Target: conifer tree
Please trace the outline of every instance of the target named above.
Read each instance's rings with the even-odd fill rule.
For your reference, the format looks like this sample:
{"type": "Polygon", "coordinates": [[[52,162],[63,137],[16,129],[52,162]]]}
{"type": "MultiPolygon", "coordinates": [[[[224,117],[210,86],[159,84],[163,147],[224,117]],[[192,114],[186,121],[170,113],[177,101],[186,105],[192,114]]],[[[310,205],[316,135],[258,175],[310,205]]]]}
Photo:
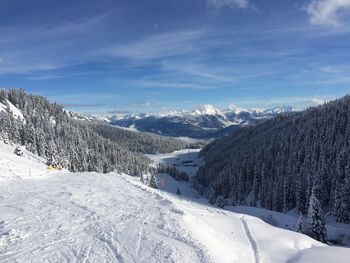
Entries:
{"type": "Polygon", "coordinates": [[[322,207],[328,207],[338,222],[350,223],[350,166],[348,167],[350,160],[350,142],[350,95],[338,100],[300,112],[279,115],[256,126],[242,128],[234,134],[223,137],[208,144],[201,153],[205,160],[205,164],[200,168],[195,178],[195,186],[209,198],[211,203],[215,203],[218,194],[231,198],[234,204],[252,205],[283,212],[295,208],[307,215],[313,188],[317,189],[315,194],[322,207]],[[215,189],[215,196],[210,190],[215,189]]]}
{"type": "Polygon", "coordinates": [[[216,204],[219,208],[223,208],[225,206],[225,202],[223,196],[219,195],[216,200],[216,204]]]}
{"type": "Polygon", "coordinates": [[[325,225],[326,225],[325,220],[324,214],[320,203],[316,196],[317,196],[316,190],[316,186],[312,190],[312,194],[310,198],[309,205],[307,223],[307,229],[306,231],[308,235],[317,240],[325,243],[326,241],[327,233],[325,225]]]}
{"type": "Polygon", "coordinates": [[[216,200],[214,190],[213,188],[210,188],[208,195],[209,201],[210,204],[214,205],[216,200]]]}
{"type": "Polygon", "coordinates": [[[180,188],[177,188],[176,193],[180,198],[182,200],[180,188]]]}
{"type": "Polygon", "coordinates": [[[301,233],[305,233],[304,226],[304,218],[302,213],[300,211],[299,218],[295,227],[295,231],[301,233]]]}
{"type": "MultiPolygon", "coordinates": [[[[153,135],[132,132],[104,125],[94,124],[81,115],[65,110],[62,106],[50,102],[44,98],[39,96],[28,95],[22,90],[0,90],[0,139],[6,143],[23,145],[29,151],[47,159],[51,159],[61,163],[72,172],[81,171],[94,171],[107,173],[113,171],[126,173],[137,177],[142,172],[149,172],[151,160],[142,154],[145,153],[168,152],[185,148],[186,143],[180,140],[153,135]],[[11,109],[10,102],[23,114],[23,119],[15,117],[11,109]]],[[[181,181],[186,179],[185,174],[180,174],[181,181]]]]}
{"type": "Polygon", "coordinates": [[[150,179],[149,186],[153,188],[158,189],[156,178],[154,174],[152,174],[150,179]]]}

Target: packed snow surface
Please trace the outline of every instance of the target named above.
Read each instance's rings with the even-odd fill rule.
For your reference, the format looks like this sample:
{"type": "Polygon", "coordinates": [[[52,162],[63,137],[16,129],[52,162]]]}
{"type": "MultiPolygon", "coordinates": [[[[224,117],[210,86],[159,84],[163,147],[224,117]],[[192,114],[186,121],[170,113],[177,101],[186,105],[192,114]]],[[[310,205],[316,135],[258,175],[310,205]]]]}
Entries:
{"type": "MultiPolygon", "coordinates": [[[[271,226],[256,217],[215,208],[210,206],[190,188],[188,183],[175,182],[170,176],[166,177],[166,184],[163,191],[150,188],[140,183],[138,179],[127,175],[109,174],[56,172],[48,171],[40,158],[36,159],[32,156],[27,155],[20,157],[13,154],[14,147],[0,143],[0,173],[2,177],[0,185],[0,262],[162,262],[237,262],[246,263],[277,262],[331,262],[347,262],[350,257],[350,249],[329,247],[301,234],[271,226]],[[172,193],[177,188],[181,188],[182,198],[172,193]],[[31,168],[31,175],[27,172],[31,168]]],[[[165,161],[160,154],[154,158],[161,162],[178,161],[179,168],[187,170],[191,174],[200,160],[196,151],[181,151],[167,156],[165,161]],[[184,159],[189,157],[193,166],[184,166],[192,164],[184,159]]]]}

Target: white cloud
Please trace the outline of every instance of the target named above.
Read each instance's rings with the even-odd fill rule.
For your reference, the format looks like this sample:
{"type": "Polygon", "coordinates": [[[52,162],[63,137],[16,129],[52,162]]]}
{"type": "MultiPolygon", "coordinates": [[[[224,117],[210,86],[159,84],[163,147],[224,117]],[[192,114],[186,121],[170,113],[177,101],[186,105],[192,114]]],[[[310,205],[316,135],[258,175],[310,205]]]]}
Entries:
{"type": "Polygon", "coordinates": [[[322,70],[321,68],[322,72],[332,74],[338,73],[342,71],[340,68],[338,68],[331,66],[325,66],[327,67],[323,67],[322,70]]]}
{"type": "Polygon", "coordinates": [[[342,21],[345,16],[345,12],[350,11],[350,0],[312,0],[306,8],[306,11],[310,17],[311,24],[320,25],[331,26],[336,27],[341,25],[343,21],[342,21]]]}
{"type": "Polygon", "coordinates": [[[218,9],[226,7],[233,8],[248,8],[249,5],[247,0],[207,0],[207,2],[208,6],[217,8],[218,9]]]}
{"type": "MultiPolygon", "coordinates": [[[[203,64],[205,65],[197,64],[196,62],[192,63],[184,62],[178,62],[171,61],[167,62],[163,62],[162,65],[162,69],[166,71],[175,71],[187,74],[194,76],[203,78],[216,81],[225,82],[231,82],[236,80],[232,77],[228,77],[220,73],[218,67],[214,67],[207,65],[203,64]]],[[[232,75],[231,71],[228,72],[232,75]]]]}
{"type": "Polygon", "coordinates": [[[200,44],[199,39],[204,36],[204,31],[199,30],[197,31],[182,31],[152,35],[131,43],[129,43],[122,45],[116,46],[106,52],[110,54],[110,55],[118,57],[124,57],[132,59],[155,59],[179,55],[193,52],[200,49],[200,44]]]}
{"type": "Polygon", "coordinates": [[[53,26],[49,26],[46,24],[19,24],[4,26],[0,27],[0,74],[27,74],[32,72],[41,71],[53,70],[75,65],[80,64],[90,59],[92,56],[89,51],[86,43],[91,42],[91,35],[104,25],[108,15],[99,15],[101,16],[91,17],[70,22],[63,22],[53,26]]]}
{"type": "Polygon", "coordinates": [[[33,62],[28,62],[20,64],[18,61],[9,63],[5,62],[0,64],[0,75],[11,74],[26,74],[31,72],[40,71],[54,70],[63,67],[62,65],[58,64],[43,63],[37,62],[39,63],[33,62]]]}
{"type": "Polygon", "coordinates": [[[310,103],[315,106],[322,105],[326,102],[325,100],[318,98],[310,98],[312,99],[307,99],[306,102],[310,103]]]}
{"type": "Polygon", "coordinates": [[[138,101],[134,103],[134,106],[141,107],[149,107],[153,105],[153,103],[149,101],[138,101]]]}
{"type": "Polygon", "coordinates": [[[175,82],[155,81],[151,81],[153,80],[147,81],[137,81],[131,84],[134,85],[136,87],[140,87],[159,88],[169,88],[188,89],[207,89],[203,86],[198,84],[182,82],[175,82]]]}

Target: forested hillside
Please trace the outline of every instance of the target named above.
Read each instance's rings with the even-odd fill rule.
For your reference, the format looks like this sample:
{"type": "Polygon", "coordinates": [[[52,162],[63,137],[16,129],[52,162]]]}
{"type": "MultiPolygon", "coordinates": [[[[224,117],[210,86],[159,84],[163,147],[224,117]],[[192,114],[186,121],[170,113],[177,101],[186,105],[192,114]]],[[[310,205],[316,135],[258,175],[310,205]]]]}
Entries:
{"type": "Polygon", "coordinates": [[[158,137],[155,139],[150,136],[139,135],[132,132],[114,129],[116,136],[110,136],[100,135],[92,125],[82,118],[63,109],[63,107],[54,103],[52,104],[44,98],[39,96],[28,95],[22,90],[14,90],[0,90],[0,139],[17,144],[23,145],[30,151],[48,159],[53,159],[64,164],[66,168],[72,171],[89,171],[106,172],[114,170],[134,175],[137,175],[148,170],[150,161],[146,156],[135,152],[151,153],[153,152],[180,149],[183,147],[183,142],[176,146],[177,141],[171,140],[168,146],[160,145],[160,142],[166,144],[167,140],[158,137]]]}
{"type": "Polygon", "coordinates": [[[310,198],[313,192],[322,205],[323,211],[333,214],[338,222],[350,223],[350,95],[341,99],[316,108],[311,108],[305,111],[293,114],[281,115],[255,127],[247,127],[233,135],[221,138],[208,145],[202,152],[205,157],[206,164],[201,168],[196,177],[198,188],[211,199],[219,197],[230,197],[234,204],[245,204],[262,207],[278,211],[286,211],[295,208],[304,213],[306,212],[310,203],[310,198]]]}
{"type": "Polygon", "coordinates": [[[171,152],[183,149],[187,147],[187,143],[181,140],[175,139],[169,137],[165,137],[153,134],[145,133],[141,133],[129,131],[121,128],[117,128],[113,126],[105,124],[92,124],[95,131],[103,137],[118,142],[118,145],[133,152],[137,152],[146,154],[165,153],[171,152]]]}

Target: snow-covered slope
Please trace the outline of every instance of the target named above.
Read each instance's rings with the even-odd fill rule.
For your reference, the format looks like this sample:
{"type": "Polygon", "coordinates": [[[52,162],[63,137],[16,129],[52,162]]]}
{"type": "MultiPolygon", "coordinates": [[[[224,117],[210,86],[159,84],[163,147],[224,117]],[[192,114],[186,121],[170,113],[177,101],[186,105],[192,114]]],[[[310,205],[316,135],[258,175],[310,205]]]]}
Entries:
{"type": "Polygon", "coordinates": [[[56,174],[60,172],[56,171],[48,171],[45,164],[46,160],[35,155],[30,152],[23,149],[23,156],[21,157],[14,154],[15,146],[9,145],[4,143],[0,140],[0,182],[7,180],[11,180],[25,178],[33,178],[47,176],[51,174],[56,174]]]}
{"type": "Polygon", "coordinates": [[[24,117],[21,111],[8,100],[5,100],[2,104],[0,101],[0,112],[7,112],[11,113],[14,118],[17,119],[24,121],[24,117]]]}
{"type": "MultiPolygon", "coordinates": [[[[292,210],[287,213],[282,213],[261,208],[246,206],[226,206],[225,209],[238,213],[242,213],[257,217],[270,224],[277,227],[286,229],[294,231],[299,219],[299,214],[296,209],[292,210]]],[[[327,225],[326,223],[327,232],[327,236],[328,240],[332,240],[334,242],[341,242],[342,246],[350,247],[350,225],[346,224],[338,223],[334,222],[334,218],[328,214],[326,217],[327,225]]]]}
{"type": "MultiPolygon", "coordinates": [[[[0,165],[0,174],[7,174],[0,183],[0,262],[182,262],[238,262],[243,263],[272,262],[329,262],[330,258],[335,262],[347,262],[350,257],[350,249],[329,247],[303,235],[271,226],[257,218],[208,206],[205,201],[194,194],[190,194],[191,188],[182,199],[171,193],[175,183],[184,191],[190,185],[173,181],[167,177],[167,188],[164,192],[144,186],[137,178],[126,175],[87,173],[70,173],[66,171],[59,173],[48,173],[44,164],[28,156],[18,157],[13,154],[11,146],[1,144],[0,160],[6,160],[6,165],[0,165]],[[30,177],[23,175],[28,168],[33,169],[30,177]]],[[[180,157],[167,155],[168,160],[177,159],[181,162],[183,168],[190,163],[184,163],[186,155],[191,159],[193,165],[200,162],[195,151],[190,152],[180,152],[180,157]]]]}

